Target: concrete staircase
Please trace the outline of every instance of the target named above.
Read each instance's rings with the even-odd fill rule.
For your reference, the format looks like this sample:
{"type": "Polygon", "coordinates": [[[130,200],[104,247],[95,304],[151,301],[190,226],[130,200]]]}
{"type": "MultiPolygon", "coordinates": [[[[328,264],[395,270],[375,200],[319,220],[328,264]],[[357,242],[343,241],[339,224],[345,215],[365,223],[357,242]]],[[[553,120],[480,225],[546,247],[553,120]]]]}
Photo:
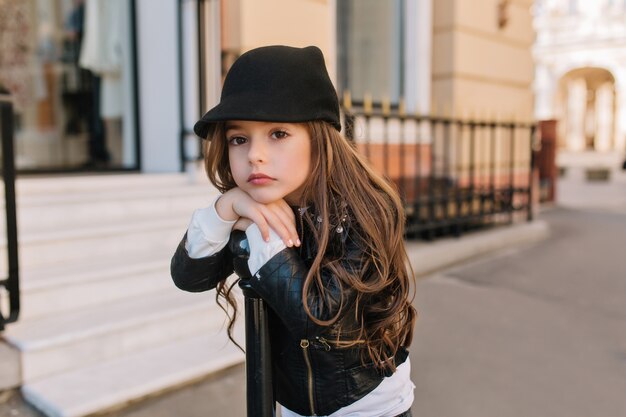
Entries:
{"type": "MultiPolygon", "coordinates": [[[[195,294],[185,293],[175,288],[169,275],[169,260],[185,230],[193,210],[209,204],[216,192],[205,179],[194,186],[183,174],[125,174],[121,175],[21,179],[17,181],[18,229],[20,241],[20,261],[22,306],[20,320],[7,328],[3,335],[5,341],[20,350],[22,391],[26,399],[48,416],[82,416],[114,407],[196,379],[243,360],[243,355],[225,336],[225,315],[215,303],[214,292],[195,294]]],[[[6,245],[3,241],[0,268],[6,269],[6,245]]],[[[238,339],[243,342],[242,327],[238,326],[238,339]]]]}

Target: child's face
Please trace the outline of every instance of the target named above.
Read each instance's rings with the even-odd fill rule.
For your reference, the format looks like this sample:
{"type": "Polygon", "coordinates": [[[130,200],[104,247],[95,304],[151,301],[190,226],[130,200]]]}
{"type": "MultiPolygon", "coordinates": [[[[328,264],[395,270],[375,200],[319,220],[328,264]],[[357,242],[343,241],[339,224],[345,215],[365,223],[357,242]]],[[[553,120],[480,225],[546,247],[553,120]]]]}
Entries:
{"type": "Polygon", "coordinates": [[[231,121],[226,124],[226,136],[231,172],[238,187],[245,191],[256,201],[265,204],[273,202],[283,198],[290,204],[296,204],[302,191],[302,187],[310,172],[311,148],[311,140],[308,130],[304,124],[296,123],[263,122],[251,121],[231,121]]]}

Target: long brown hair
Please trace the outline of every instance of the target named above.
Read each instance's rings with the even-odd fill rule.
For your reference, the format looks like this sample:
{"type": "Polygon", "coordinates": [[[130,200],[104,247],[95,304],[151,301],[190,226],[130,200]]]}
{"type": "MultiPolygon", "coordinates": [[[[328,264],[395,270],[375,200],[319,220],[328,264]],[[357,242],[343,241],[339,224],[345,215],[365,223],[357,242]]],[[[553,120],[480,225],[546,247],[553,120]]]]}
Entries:
{"type": "MultiPolygon", "coordinates": [[[[370,359],[377,367],[394,369],[393,356],[400,346],[410,346],[417,313],[411,304],[414,278],[408,262],[403,238],[405,218],[402,204],[397,192],[386,180],[373,170],[352,143],[348,141],[328,123],[320,121],[306,122],[311,139],[311,173],[304,185],[300,206],[313,206],[323,225],[329,225],[344,217],[347,208],[351,225],[350,238],[357,242],[363,253],[360,270],[347,269],[338,259],[330,259],[326,256],[334,231],[327,227],[316,228],[307,217],[317,245],[317,251],[303,286],[303,306],[312,321],[320,325],[331,326],[336,336],[335,344],[342,347],[362,345],[362,360],[370,359]],[[322,279],[322,268],[333,276],[340,288],[352,288],[356,294],[350,309],[354,309],[356,323],[343,328],[342,321],[348,307],[347,300],[339,300],[340,307],[333,316],[325,319],[313,315],[309,304],[311,295],[321,297],[321,305],[325,305],[325,284],[322,279]]],[[[237,186],[230,171],[224,123],[216,123],[205,146],[205,166],[209,180],[222,193],[237,186]]],[[[217,299],[230,319],[228,330],[230,337],[237,312],[237,306],[231,291],[235,284],[224,281],[217,286],[217,299]],[[232,312],[220,301],[221,296],[232,308],[232,312]]]]}

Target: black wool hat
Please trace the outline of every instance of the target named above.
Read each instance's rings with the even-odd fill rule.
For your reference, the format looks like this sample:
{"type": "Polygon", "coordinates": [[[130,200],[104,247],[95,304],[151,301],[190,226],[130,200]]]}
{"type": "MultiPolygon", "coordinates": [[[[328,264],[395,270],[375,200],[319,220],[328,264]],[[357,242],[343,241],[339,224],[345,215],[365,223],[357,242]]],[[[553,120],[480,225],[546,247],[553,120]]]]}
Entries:
{"type": "Polygon", "coordinates": [[[211,125],[217,121],[240,120],[286,122],[303,122],[317,120],[329,122],[339,131],[341,130],[338,97],[327,71],[323,55],[320,49],[314,46],[299,48],[278,45],[257,48],[244,53],[234,63],[225,78],[219,103],[205,114],[194,126],[194,133],[203,138],[207,138],[211,125]]]}

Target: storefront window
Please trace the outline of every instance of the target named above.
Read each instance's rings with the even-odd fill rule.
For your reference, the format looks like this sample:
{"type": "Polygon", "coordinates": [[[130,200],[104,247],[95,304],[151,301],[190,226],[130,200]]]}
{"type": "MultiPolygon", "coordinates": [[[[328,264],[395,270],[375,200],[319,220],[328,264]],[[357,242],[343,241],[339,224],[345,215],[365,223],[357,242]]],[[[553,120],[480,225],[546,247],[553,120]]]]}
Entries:
{"type": "Polygon", "coordinates": [[[132,44],[132,0],[0,0],[0,82],[12,95],[16,113],[15,151],[17,169],[22,170],[137,169],[135,92],[132,44]]]}

